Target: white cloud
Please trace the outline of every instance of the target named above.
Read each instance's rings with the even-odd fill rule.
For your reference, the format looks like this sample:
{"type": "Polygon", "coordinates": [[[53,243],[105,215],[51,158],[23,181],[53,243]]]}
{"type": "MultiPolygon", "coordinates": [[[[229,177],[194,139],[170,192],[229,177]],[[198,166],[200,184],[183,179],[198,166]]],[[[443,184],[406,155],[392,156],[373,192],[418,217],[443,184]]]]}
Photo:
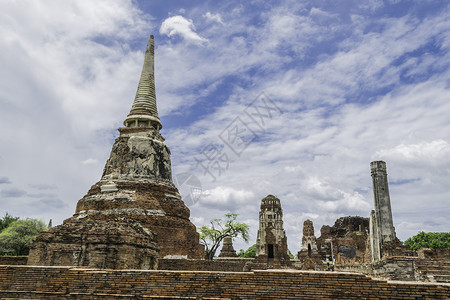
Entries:
{"type": "Polygon", "coordinates": [[[207,39],[200,36],[195,32],[195,27],[193,22],[191,19],[187,19],[180,15],[170,17],[164,20],[161,25],[160,30],[160,34],[164,34],[170,37],[176,35],[182,36],[185,40],[190,41],[196,43],[207,43],[208,41],[207,39]]]}
{"type": "Polygon", "coordinates": [[[401,144],[391,149],[383,149],[376,152],[373,157],[379,157],[383,159],[388,159],[398,161],[402,161],[415,163],[419,163],[423,165],[441,165],[450,164],[450,145],[445,141],[440,139],[435,141],[427,142],[423,141],[416,144],[401,144]]]}
{"type": "Polygon", "coordinates": [[[203,15],[207,20],[214,22],[216,22],[222,25],[225,25],[220,14],[218,13],[214,14],[210,12],[207,12],[207,13],[203,15]]]}
{"type": "Polygon", "coordinates": [[[100,162],[96,159],[92,158],[89,158],[81,162],[84,165],[94,164],[98,164],[100,162]]]}
{"type": "Polygon", "coordinates": [[[241,189],[236,189],[228,187],[219,186],[213,189],[205,190],[202,195],[200,201],[201,204],[222,206],[227,205],[245,204],[248,201],[254,197],[253,192],[241,189]]]}

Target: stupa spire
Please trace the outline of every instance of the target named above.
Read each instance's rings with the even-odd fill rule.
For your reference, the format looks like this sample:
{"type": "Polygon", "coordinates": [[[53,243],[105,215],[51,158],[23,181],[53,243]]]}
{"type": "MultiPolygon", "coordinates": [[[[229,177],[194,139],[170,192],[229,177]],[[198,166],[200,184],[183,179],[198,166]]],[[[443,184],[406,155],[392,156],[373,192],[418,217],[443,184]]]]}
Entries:
{"type": "Polygon", "coordinates": [[[162,125],[159,118],[157,110],[155,88],[154,63],[154,37],[151,35],[147,45],[142,72],[134,101],[130,112],[124,122],[125,127],[152,127],[159,131],[162,127],[162,125]]]}

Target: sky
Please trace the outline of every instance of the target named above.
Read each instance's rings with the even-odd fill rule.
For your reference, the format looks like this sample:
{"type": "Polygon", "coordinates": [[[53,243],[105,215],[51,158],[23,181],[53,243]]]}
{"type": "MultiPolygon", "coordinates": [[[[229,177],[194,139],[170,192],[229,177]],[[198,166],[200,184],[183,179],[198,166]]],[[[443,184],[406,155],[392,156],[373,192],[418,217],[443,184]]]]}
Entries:
{"type": "Polygon", "coordinates": [[[246,249],[256,242],[260,200],[271,193],[281,200],[289,249],[294,253],[300,250],[303,221],[313,220],[317,237],[322,225],[333,225],[337,218],[345,216],[369,216],[373,203],[370,161],[386,161],[394,223],[398,237],[403,240],[418,233],[450,231],[450,34],[450,3],[446,1],[417,0],[267,1],[236,1],[22,0],[2,0],[0,8],[0,214],[37,218],[57,225],[74,214],[76,204],[100,178],[113,143],[134,99],[149,35],[155,35],[155,61],[157,105],[163,128],[161,132],[171,150],[173,178],[191,212],[191,221],[199,227],[230,212],[239,214],[238,220],[250,224],[250,243],[235,240],[235,249],[246,249]]]}

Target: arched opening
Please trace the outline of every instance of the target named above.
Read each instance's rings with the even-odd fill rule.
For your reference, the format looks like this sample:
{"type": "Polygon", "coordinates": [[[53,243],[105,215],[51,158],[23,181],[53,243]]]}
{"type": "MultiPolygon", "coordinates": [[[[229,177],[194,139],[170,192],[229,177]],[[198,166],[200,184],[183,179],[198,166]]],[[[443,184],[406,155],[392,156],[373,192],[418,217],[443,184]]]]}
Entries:
{"type": "Polygon", "coordinates": [[[268,256],[269,260],[270,258],[274,258],[274,249],[273,244],[268,244],[268,256]]]}
{"type": "Polygon", "coordinates": [[[309,243],[308,245],[308,257],[311,257],[312,253],[311,245],[309,243]]]}

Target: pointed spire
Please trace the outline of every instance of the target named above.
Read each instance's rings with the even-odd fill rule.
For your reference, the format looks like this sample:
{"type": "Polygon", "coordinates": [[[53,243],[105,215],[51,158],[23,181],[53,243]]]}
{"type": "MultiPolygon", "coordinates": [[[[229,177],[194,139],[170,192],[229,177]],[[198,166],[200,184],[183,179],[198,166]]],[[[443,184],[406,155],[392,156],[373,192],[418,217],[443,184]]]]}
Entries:
{"type": "Polygon", "coordinates": [[[159,131],[162,127],[157,110],[155,89],[154,66],[154,37],[151,35],[146,49],[143,67],[137,91],[131,110],[124,122],[125,127],[153,127],[159,131]]]}

